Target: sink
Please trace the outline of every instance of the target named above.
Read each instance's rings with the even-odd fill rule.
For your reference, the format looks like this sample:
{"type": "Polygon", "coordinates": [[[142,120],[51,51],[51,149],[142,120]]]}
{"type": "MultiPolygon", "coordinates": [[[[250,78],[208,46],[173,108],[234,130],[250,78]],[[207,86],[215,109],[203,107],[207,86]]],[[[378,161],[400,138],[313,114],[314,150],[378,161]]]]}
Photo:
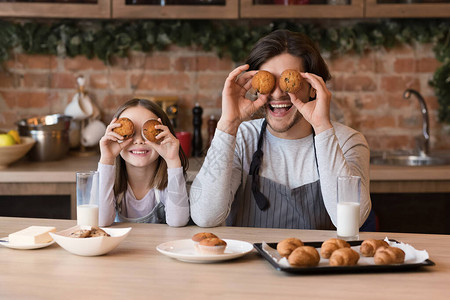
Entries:
{"type": "Polygon", "coordinates": [[[433,156],[427,156],[405,155],[384,155],[382,156],[375,156],[370,159],[371,164],[380,165],[408,166],[424,166],[441,165],[445,165],[450,164],[450,158],[441,157],[433,156]]]}

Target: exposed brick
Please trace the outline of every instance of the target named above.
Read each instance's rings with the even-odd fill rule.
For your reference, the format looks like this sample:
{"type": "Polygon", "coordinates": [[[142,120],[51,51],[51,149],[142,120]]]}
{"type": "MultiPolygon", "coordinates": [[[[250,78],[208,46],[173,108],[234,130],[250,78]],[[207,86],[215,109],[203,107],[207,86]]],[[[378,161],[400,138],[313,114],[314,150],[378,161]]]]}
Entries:
{"type": "Polygon", "coordinates": [[[7,92],[5,91],[0,93],[2,97],[10,109],[34,108],[40,108],[47,107],[49,103],[49,93],[37,92],[27,92],[15,91],[7,92]]]}
{"type": "Polygon", "coordinates": [[[330,70],[333,72],[349,72],[353,71],[355,62],[354,58],[347,56],[341,56],[343,57],[334,58],[330,60],[328,65],[330,70]]]}
{"type": "Polygon", "coordinates": [[[200,73],[197,78],[198,86],[199,90],[214,90],[219,91],[221,92],[223,88],[226,77],[227,78],[228,74],[212,73],[200,73]]]}
{"type": "Polygon", "coordinates": [[[77,89],[77,85],[76,76],[75,74],[67,73],[56,73],[51,75],[51,86],[52,88],[73,89],[77,89]]]}
{"type": "Polygon", "coordinates": [[[199,56],[198,59],[197,66],[197,70],[200,71],[204,71],[208,70],[213,71],[221,71],[221,70],[230,72],[233,68],[233,64],[231,60],[228,58],[221,58],[214,56],[199,56]]]}
{"type": "Polygon", "coordinates": [[[377,116],[367,115],[362,119],[357,122],[358,127],[366,129],[385,128],[395,127],[396,125],[396,121],[394,116],[387,115],[385,116],[377,116]]]}
{"type": "Polygon", "coordinates": [[[170,70],[170,67],[171,61],[169,56],[163,55],[153,54],[155,55],[147,56],[145,64],[145,69],[148,70],[170,70]]]}
{"type": "Polygon", "coordinates": [[[48,74],[47,74],[26,73],[23,77],[23,86],[29,88],[49,88],[50,86],[51,76],[52,75],[48,74]]]}
{"type": "Polygon", "coordinates": [[[83,56],[76,56],[78,57],[64,59],[64,66],[66,70],[70,71],[91,70],[102,70],[107,69],[105,65],[101,60],[97,58],[89,59],[87,57],[83,56]]]}
{"type": "Polygon", "coordinates": [[[433,58],[422,58],[417,61],[417,72],[422,72],[420,73],[427,72],[435,72],[437,68],[438,68],[442,65],[441,64],[437,59],[433,58]]]}
{"type": "Polygon", "coordinates": [[[375,81],[374,83],[373,77],[358,75],[360,76],[350,76],[345,79],[344,86],[345,86],[344,90],[349,91],[372,91],[376,90],[377,87],[375,81]]]}
{"type": "Polygon", "coordinates": [[[10,68],[36,69],[57,69],[57,57],[50,55],[39,55],[19,54],[15,54],[7,63],[7,67],[10,68]]]}
{"type": "Polygon", "coordinates": [[[407,88],[419,89],[420,87],[420,83],[418,79],[413,77],[408,76],[404,77],[400,76],[383,76],[381,79],[381,89],[382,89],[388,92],[396,92],[403,93],[403,91],[407,88]]]}
{"type": "Polygon", "coordinates": [[[196,67],[197,61],[195,57],[180,57],[176,59],[174,65],[174,70],[179,72],[182,71],[192,71],[196,70],[196,67]]]}
{"type": "Polygon", "coordinates": [[[345,82],[345,77],[341,75],[336,75],[338,76],[333,76],[332,78],[328,83],[327,81],[327,86],[330,90],[331,91],[342,91],[344,90],[345,82]]]}
{"type": "Polygon", "coordinates": [[[410,55],[414,55],[414,48],[410,45],[405,44],[392,48],[386,49],[387,54],[390,55],[396,56],[399,55],[403,56],[410,55]]]}
{"type": "Polygon", "coordinates": [[[400,73],[411,73],[416,71],[416,61],[412,58],[399,58],[395,60],[394,67],[394,71],[400,73]]]}
{"type": "Polygon", "coordinates": [[[5,88],[18,87],[20,83],[20,75],[14,73],[10,73],[0,72],[0,88],[5,88]]]}
{"type": "Polygon", "coordinates": [[[108,88],[109,84],[109,76],[105,74],[96,74],[91,76],[90,75],[89,81],[88,83],[90,88],[95,89],[104,89],[108,88]]]}
{"type": "Polygon", "coordinates": [[[131,76],[131,85],[136,87],[141,90],[153,90],[160,91],[169,89],[172,90],[188,90],[190,86],[190,79],[187,74],[179,73],[180,74],[174,73],[176,74],[158,74],[160,75],[152,74],[146,74],[143,76],[135,75],[131,76]]]}
{"type": "Polygon", "coordinates": [[[360,57],[359,58],[357,64],[357,68],[359,72],[362,71],[374,71],[376,68],[376,63],[374,57],[371,53],[369,53],[360,57]]]}

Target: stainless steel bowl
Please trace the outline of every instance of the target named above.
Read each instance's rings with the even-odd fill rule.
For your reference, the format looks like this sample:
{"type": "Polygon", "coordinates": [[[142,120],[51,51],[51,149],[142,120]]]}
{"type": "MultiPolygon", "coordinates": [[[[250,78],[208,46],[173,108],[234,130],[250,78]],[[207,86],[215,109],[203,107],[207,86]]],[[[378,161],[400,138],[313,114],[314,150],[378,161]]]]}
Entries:
{"type": "Polygon", "coordinates": [[[52,114],[54,115],[39,116],[20,120],[16,123],[20,135],[32,137],[36,142],[35,144],[28,154],[28,156],[31,160],[40,161],[49,161],[58,160],[64,157],[69,150],[70,143],[69,142],[69,129],[72,117],[59,114],[52,114]]]}

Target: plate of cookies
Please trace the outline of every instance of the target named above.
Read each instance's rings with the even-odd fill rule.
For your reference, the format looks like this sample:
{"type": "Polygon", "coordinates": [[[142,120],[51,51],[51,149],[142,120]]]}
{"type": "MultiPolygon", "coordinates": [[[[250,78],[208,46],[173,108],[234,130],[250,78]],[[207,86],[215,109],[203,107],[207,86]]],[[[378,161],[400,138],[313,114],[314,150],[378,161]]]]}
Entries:
{"type": "Polygon", "coordinates": [[[81,256],[96,256],[103,255],[114,249],[126,238],[132,227],[124,228],[105,228],[86,226],[79,226],[79,225],[65,230],[53,233],[51,231],[50,234],[57,244],[69,252],[81,256]]]}
{"type": "Polygon", "coordinates": [[[159,252],[165,255],[185,262],[200,263],[207,263],[224,261],[238,258],[243,256],[253,250],[253,244],[243,241],[226,239],[222,239],[212,233],[204,232],[195,234],[191,239],[185,239],[167,242],[159,245],[156,248],[159,252]]]}
{"type": "Polygon", "coordinates": [[[347,241],[336,238],[331,238],[322,242],[303,242],[297,238],[287,238],[277,243],[255,243],[254,246],[261,255],[278,270],[291,273],[304,274],[341,273],[372,272],[406,271],[413,270],[425,266],[431,266],[435,265],[430,259],[426,250],[417,250],[413,246],[392,240],[387,239],[381,240],[371,239],[356,241],[347,241]]]}

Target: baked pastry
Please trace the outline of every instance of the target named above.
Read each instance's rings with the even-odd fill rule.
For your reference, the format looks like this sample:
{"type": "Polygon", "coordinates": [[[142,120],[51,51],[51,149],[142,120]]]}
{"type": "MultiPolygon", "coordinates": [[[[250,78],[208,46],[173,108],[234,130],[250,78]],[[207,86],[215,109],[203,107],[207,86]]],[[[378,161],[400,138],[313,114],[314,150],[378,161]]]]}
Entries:
{"type": "Polygon", "coordinates": [[[340,248],[333,252],[328,263],[332,266],[349,266],[356,265],[360,257],[358,253],[354,250],[350,248],[344,247],[346,248],[340,248]]]}
{"type": "Polygon", "coordinates": [[[318,252],[314,247],[308,246],[302,246],[298,247],[289,255],[288,260],[289,264],[293,266],[300,267],[306,267],[317,266],[320,260],[320,257],[318,252]]]}
{"type": "Polygon", "coordinates": [[[253,76],[251,84],[252,84],[253,89],[255,89],[258,93],[263,94],[269,94],[273,89],[275,85],[275,78],[272,73],[271,73],[267,71],[261,70],[254,76],[253,76]]]}
{"type": "Polygon", "coordinates": [[[379,247],[388,247],[389,245],[384,240],[366,239],[368,240],[364,240],[360,247],[360,251],[363,256],[369,257],[373,257],[376,251],[379,247]]]}
{"type": "Polygon", "coordinates": [[[110,235],[100,228],[98,227],[92,227],[91,230],[89,237],[95,237],[106,236],[110,236],[110,235]]]}
{"type": "Polygon", "coordinates": [[[202,240],[208,238],[218,238],[215,234],[207,232],[200,232],[202,233],[198,233],[193,236],[192,239],[194,242],[198,243],[202,240]]]}
{"type": "Polygon", "coordinates": [[[70,237],[77,238],[86,238],[90,236],[91,230],[85,229],[80,229],[75,231],[70,234],[70,237]]]}
{"type": "Polygon", "coordinates": [[[282,72],[279,81],[279,85],[282,91],[290,93],[295,93],[303,87],[303,83],[304,79],[303,78],[297,70],[291,69],[286,69],[286,70],[282,72]]]}
{"type": "Polygon", "coordinates": [[[350,248],[350,244],[348,243],[344,240],[335,238],[332,238],[327,240],[322,243],[320,253],[322,257],[327,259],[331,257],[332,253],[338,249],[343,248],[350,248]]]}
{"type": "Polygon", "coordinates": [[[112,131],[117,133],[122,136],[123,136],[124,139],[128,139],[132,137],[134,134],[134,126],[133,122],[129,119],[125,117],[124,117],[117,119],[115,123],[119,123],[122,125],[119,127],[117,127],[112,130],[112,131]]]}
{"type": "Polygon", "coordinates": [[[277,250],[279,254],[283,257],[287,257],[297,248],[304,245],[302,241],[296,238],[288,238],[281,241],[277,244],[277,250]]]}
{"type": "Polygon", "coordinates": [[[156,129],[155,126],[158,125],[162,125],[158,120],[154,119],[150,119],[146,121],[145,121],[142,127],[142,134],[147,140],[151,142],[158,143],[161,141],[157,139],[156,138],[156,137],[159,133],[164,132],[160,129],[156,129]]]}
{"type": "Polygon", "coordinates": [[[205,238],[200,241],[197,248],[197,251],[202,254],[211,255],[223,254],[226,248],[227,244],[226,242],[219,238],[205,238]]]}
{"type": "Polygon", "coordinates": [[[379,265],[384,264],[400,264],[404,262],[405,256],[405,252],[399,248],[395,247],[383,247],[383,246],[378,248],[374,256],[374,260],[375,264],[379,265]]]}

